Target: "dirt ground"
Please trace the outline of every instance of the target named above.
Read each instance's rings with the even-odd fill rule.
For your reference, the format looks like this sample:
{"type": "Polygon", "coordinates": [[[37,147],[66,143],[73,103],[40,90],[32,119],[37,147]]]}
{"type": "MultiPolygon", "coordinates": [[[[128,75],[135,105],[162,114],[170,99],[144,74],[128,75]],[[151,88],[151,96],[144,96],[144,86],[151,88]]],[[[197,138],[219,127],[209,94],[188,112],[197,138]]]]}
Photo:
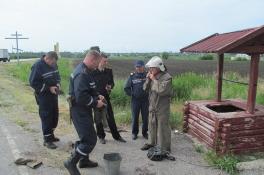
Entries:
{"type": "MultiPolygon", "coordinates": [[[[60,97],[60,118],[59,125],[55,133],[62,140],[57,144],[59,149],[53,150],[49,150],[42,146],[42,136],[40,127],[40,123],[37,110],[31,89],[29,87],[7,75],[1,64],[0,67],[0,110],[1,128],[6,128],[9,132],[14,142],[21,154],[28,153],[35,156],[44,163],[42,166],[35,170],[28,170],[28,174],[39,174],[43,175],[58,174],[68,174],[63,165],[63,161],[69,156],[70,148],[69,144],[77,139],[73,126],[69,124],[68,117],[68,111],[66,101],[64,97],[60,97]]],[[[100,167],[91,169],[84,169],[80,171],[84,175],[101,175],[105,173],[103,155],[108,152],[116,152],[120,153],[122,157],[121,168],[121,175],[194,175],[214,175],[227,174],[219,170],[209,166],[203,159],[201,155],[195,151],[193,142],[185,135],[180,133],[174,134],[172,131],[172,155],[176,157],[176,161],[171,161],[167,160],[160,162],[154,162],[149,160],[146,156],[146,152],[141,151],[140,147],[144,144],[145,140],[141,137],[135,141],[132,141],[130,127],[124,128],[127,132],[120,133],[127,141],[127,143],[121,143],[114,141],[109,133],[106,136],[107,141],[106,146],[98,143],[90,156],[92,160],[98,161],[100,167]]],[[[7,166],[12,165],[10,168],[16,168],[13,164],[15,156],[12,158],[8,155],[0,155],[9,157],[7,166]]],[[[0,133],[2,138],[6,137],[5,133],[0,133]]],[[[7,145],[8,149],[12,150],[12,147],[7,145]]],[[[5,154],[10,154],[10,151],[2,153],[5,154]]],[[[4,168],[8,170],[9,166],[4,168]]]]}

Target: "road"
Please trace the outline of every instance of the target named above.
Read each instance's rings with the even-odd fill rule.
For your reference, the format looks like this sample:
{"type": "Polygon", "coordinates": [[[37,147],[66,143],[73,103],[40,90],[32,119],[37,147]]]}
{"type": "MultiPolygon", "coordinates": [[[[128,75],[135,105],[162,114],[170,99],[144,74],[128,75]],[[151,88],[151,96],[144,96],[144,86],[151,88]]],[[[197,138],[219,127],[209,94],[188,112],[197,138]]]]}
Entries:
{"type": "MultiPolygon", "coordinates": [[[[31,58],[29,59],[21,59],[18,61],[22,62],[29,61],[33,61],[39,58],[31,58]]],[[[13,59],[11,60],[9,61],[11,62],[17,62],[17,59],[13,59]]]]}
{"type": "Polygon", "coordinates": [[[66,171],[64,171],[59,168],[47,166],[44,160],[39,156],[40,152],[43,153],[46,149],[41,148],[39,144],[34,140],[34,136],[26,132],[20,127],[10,121],[1,113],[0,116],[0,156],[0,175],[64,175],[66,171]],[[35,159],[43,161],[43,165],[36,169],[32,169],[26,166],[17,166],[14,161],[21,157],[26,158],[35,159]]]}
{"type": "Polygon", "coordinates": [[[2,117],[0,117],[0,156],[0,167],[1,171],[0,174],[16,175],[19,174],[27,174],[27,172],[25,172],[25,168],[21,167],[17,167],[13,162],[14,162],[15,156],[19,156],[17,154],[17,150],[16,148],[12,149],[11,146],[12,144],[14,147],[13,142],[14,144],[14,139],[11,137],[9,132],[5,125],[6,125],[6,122],[3,121],[2,117]]]}

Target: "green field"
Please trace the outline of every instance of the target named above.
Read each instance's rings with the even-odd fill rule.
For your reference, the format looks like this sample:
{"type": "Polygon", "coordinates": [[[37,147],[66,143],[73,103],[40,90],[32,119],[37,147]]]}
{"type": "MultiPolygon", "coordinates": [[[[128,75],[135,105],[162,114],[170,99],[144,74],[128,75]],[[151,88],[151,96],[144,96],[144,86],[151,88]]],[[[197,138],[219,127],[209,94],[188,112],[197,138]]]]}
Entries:
{"type": "MultiPolygon", "coordinates": [[[[173,95],[171,107],[171,117],[170,119],[172,128],[181,128],[182,116],[182,107],[185,101],[189,100],[214,99],[215,95],[215,84],[216,84],[214,75],[210,74],[198,74],[190,72],[177,75],[173,77],[173,95]]],[[[114,108],[116,115],[116,119],[118,123],[123,124],[129,124],[131,115],[130,108],[130,98],[126,96],[123,90],[125,79],[115,76],[115,87],[111,94],[111,98],[114,108]]],[[[223,85],[223,95],[222,93],[224,99],[233,98],[246,99],[247,95],[247,86],[243,85],[224,82],[223,85]]],[[[71,59],[61,58],[58,63],[60,74],[62,79],[61,84],[65,95],[68,93],[69,77],[73,69],[75,62],[71,59]]],[[[8,71],[15,77],[23,81],[28,86],[28,77],[32,63],[31,61],[26,63],[14,64],[6,64],[8,71]]],[[[257,103],[264,105],[264,80],[260,78],[258,86],[257,99],[257,103]]],[[[238,73],[229,72],[224,75],[225,78],[238,81],[247,82],[247,78],[238,74],[238,73]]],[[[119,60],[111,63],[113,64],[117,64],[119,60]]],[[[123,65],[125,60],[121,60],[122,63],[123,65]]]]}

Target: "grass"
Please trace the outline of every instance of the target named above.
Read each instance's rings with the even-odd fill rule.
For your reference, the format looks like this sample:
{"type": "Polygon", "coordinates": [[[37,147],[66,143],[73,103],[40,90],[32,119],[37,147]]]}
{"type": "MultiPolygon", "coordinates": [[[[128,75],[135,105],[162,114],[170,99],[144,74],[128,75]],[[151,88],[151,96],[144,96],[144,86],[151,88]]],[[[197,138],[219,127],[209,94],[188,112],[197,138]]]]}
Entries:
{"type": "MultiPolygon", "coordinates": [[[[215,89],[216,83],[214,75],[206,75],[197,74],[190,72],[173,77],[173,102],[171,105],[172,110],[170,118],[170,121],[172,128],[181,128],[182,120],[183,119],[182,108],[183,103],[188,100],[200,100],[213,99],[215,96],[215,89]]],[[[130,101],[130,97],[126,95],[123,89],[125,83],[125,79],[115,79],[115,86],[111,93],[111,101],[113,105],[116,116],[118,122],[127,124],[131,122],[130,101]]],[[[224,80],[223,85],[223,91],[222,93],[223,99],[232,98],[247,99],[247,86],[243,85],[226,82],[224,80]]],[[[11,75],[23,81],[28,86],[28,78],[33,61],[28,63],[9,64],[7,68],[11,75]]],[[[66,95],[68,91],[69,81],[69,76],[73,69],[72,60],[64,58],[61,58],[58,62],[59,71],[60,71],[62,89],[66,95]]],[[[264,84],[262,80],[260,80],[256,99],[258,104],[264,105],[264,84]]],[[[236,73],[228,72],[223,75],[227,79],[238,81],[247,82],[248,80],[236,73]]],[[[24,98],[25,98],[22,94],[16,94],[24,98]]]]}
{"type": "MultiPolygon", "coordinates": [[[[7,69],[10,73],[10,74],[18,79],[19,79],[27,85],[29,85],[29,76],[31,69],[31,68],[34,63],[35,62],[27,62],[18,64],[15,63],[6,65],[7,69]]],[[[61,78],[61,83],[62,91],[65,93],[69,92],[68,91],[69,83],[68,85],[70,74],[72,71],[72,59],[62,58],[58,60],[58,65],[61,78]]]]}
{"type": "Polygon", "coordinates": [[[225,171],[231,175],[239,174],[236,168],[236,164],[240,161],[239,160],[236,156],[232,155],[228,155],[220,156],[216,154],[216,153],[212,151],[208,151],[208,152],[204,154],[205,158],[205,159],[209,164],[214,166],[220,169],[225,171]]]}
{"type": "Polygon", "coordinates": [[[110,95],[112,104],[116,106],[122,106],[120,107],[128,106],[130,103],[130,97],[125,94],[124,89],[125,80],[121,79],[117,79],[116,81],[115,79],[115,86],[110,95]]]}
{"type": "Polygon", "coordinates": [[[14,118],[13,120],[15,123],[23,128],[27,126],[28,124],[28,122],[19,118],[14,118]]]}

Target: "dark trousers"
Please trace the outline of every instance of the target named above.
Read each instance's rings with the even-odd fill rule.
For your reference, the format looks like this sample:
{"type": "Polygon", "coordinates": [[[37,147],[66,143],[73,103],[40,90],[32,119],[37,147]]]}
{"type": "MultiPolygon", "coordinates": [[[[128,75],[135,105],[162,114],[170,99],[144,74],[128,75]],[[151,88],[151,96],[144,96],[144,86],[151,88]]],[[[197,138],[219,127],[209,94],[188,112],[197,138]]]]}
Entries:
{"type": "Polygon", "coordinates": [[[107,109],[105,108],[100,108],[102,109],[95,108],[94,111],[94,120],[96,127],[97,134],[98,138],[102,138],[101,139],[105,138],[106,135],[104,131],[103,120],[103,119],[107,114],[107,109]]]}
{"type": "MultiPolygon", "coordinates": [[[[113,138],[116,140],[117,140],[121,137],[119,133],[116,125],[113,111],[112,106],[111,104],[109,95],[106,95],[104,96],[107,102],[106,117],[109,128],[113,138]]],[[[100,138],[104,138],[105,136],[104,128],[102,123],[100,124],[96,124],[97,132],[98,137],[100,138]]]]}
{"type": "Polygon", "coordinates": [[[44,138],[44,141],[50,141],[50,140],[54,135],[54,131],[56,128],[58,124],[58,117],[59,113],[58,106],[58,96],[50,94],[44,94],[42,95],[38,95],[39,114],[41,119],[42,129],[43,134],[44,138]]]}
{"type": "Polygon", "coordinates": [[[92,113],[92,109],[88,109],[87,107],[73,106],[70,111],[73,123],[78,135],[80,140],[75,143],[77,143],[76,150],[77,152],[84,156],[89,156],[89,154],[94,148],[96,144],[97,140],[96,132],[95,131],[92,113]]]}
{"type": "Polygon", "coordinates": [[[132,117],[132,134],[133,134],[137,135],[139,131],[139,115],[141,111],[142,121],[142,133],[143,135],[147,134],[148,130],[148,116],[149,112],[148,111],[149,103],[148,98],[144,98],[140,99],[141,98],[136,98],[132,97],[131,103],[132,117]]]}

